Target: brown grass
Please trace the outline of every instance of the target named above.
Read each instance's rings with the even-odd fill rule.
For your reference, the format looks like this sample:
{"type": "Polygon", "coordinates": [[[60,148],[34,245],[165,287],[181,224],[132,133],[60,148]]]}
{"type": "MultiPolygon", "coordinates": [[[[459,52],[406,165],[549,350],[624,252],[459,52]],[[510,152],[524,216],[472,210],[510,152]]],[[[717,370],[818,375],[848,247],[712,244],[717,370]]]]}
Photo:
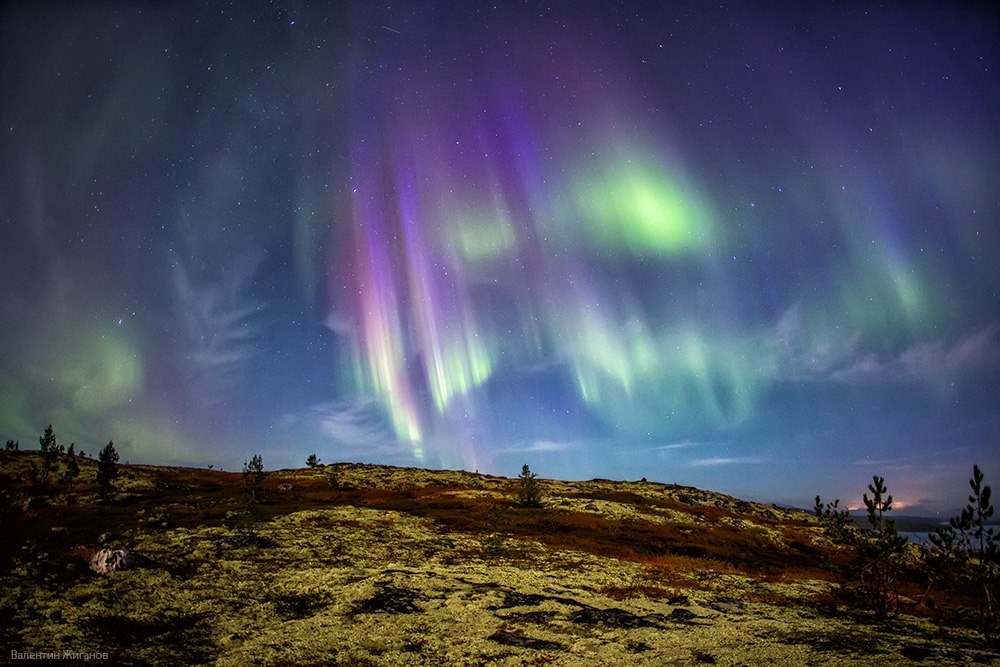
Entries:
{"type": "MultiPolygon", "coordinates": [[[[805,519],[779,524],[769,513],[751,514],[749,504],[724,497],[709,503],[714,494],[665,485],[652,489],[664,495],[647,495],[625,488],[601,488],[598,483],[580,483],[579,489],[547,496],[548,509],[524,509],[513,506],[511,481],[454,472],[443,482],[426,471],[414,471],[412,479],[399,480],[408,472],[381,466],[336,465],[339,486],[333,489],[328,482],[330,469],[277,471],[267,478],[263,500],[243,522],[262,521],[303,509],[353,506],[401,512],[429,520],[441,533],[464,533],[483,540],[494,534],[506,535],[504,559],[528,557],[523,546],[532,540],[554,551],[577,552],[639,564],[655,577],[657,587],[609,589],[608,595],[661,595],[671,587],[712,588],[714,577],[725,575],[747,576],[770,582],[791,583],[802,580],[849,581],[844,576],[854,556],[850,549],[816,546],[814,524],[805,519]],[[651,521],[641,517],[618,519],[601,513],[576,511],[558,503],[561,497],[629,504],[651,514],[663,509],[681,514],[681,521],[651,521]],[[697,504],[686,504],[681,497],[697,499],[697,504]]],[[[0,490],[7,495],[0,509],[5,538],[0,542],[0,564],[9,566],[28,557],[22,547],[30,545],[32,553],[78,557],[80,549],[95,549],[101,533],[120,535],[134,528],[149,532],[180,527],[235,525],[234,515],[245,508],[241,473],[189,468],[122,465],[121,489],[138,486],[136,491],[122,491],[107,505],[96,504],[95,461],[83,460],[81,477],[72,494],[49,491],[49,506],[25,512],[20,508],[29,496],[43,494],[23,473],[38,454],[29,452],[0,458],[0,490]]],[[[916,600],[927,586],[919,567],[905,575],[901,592],[916,600]]],[[[318,528],[340,525],[361,528],[361,522],[315,516],[307,521],[318,528]]],[[[552,567],[575,567],[573,558],[559,557],[552,567]]],[[[66,576],[63,570],[53,565],[52,576],[66,576]]],[[[951,595],[948,603],[973,602],[951,595]]],[[[384,527],[393,525],[392,517],[385,517],[384,527]]]]}
{"type": "Polygon", "coordinates": [[[598,589],[598,592],[611,598],[617,600],[623,600],[637,598],[642,598],[658,600],[674,598],[679,595],[678,591],[675,589],[649,585],[638,584],[627,586],[606,586],[598,589]]]}

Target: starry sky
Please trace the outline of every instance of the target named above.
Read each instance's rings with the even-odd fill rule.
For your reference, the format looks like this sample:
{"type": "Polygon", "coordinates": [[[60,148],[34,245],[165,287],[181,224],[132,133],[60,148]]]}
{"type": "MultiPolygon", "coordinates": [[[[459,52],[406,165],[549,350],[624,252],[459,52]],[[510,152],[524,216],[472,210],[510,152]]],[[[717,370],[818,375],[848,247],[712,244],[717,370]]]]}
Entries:
{"type": "Polygon", "coordinates": [[[962,503],[974,461],[998,484],[1000,452],[1000,14],[983,3],[407,2],[5,3],[0,14],[0,318],[0,435],[32,445],[49,422],[61,442],[92,452],[113,438],[125,461],[238,468],[255,452],[272,468],[302,466],[307,458],[465,469],[514,476],[526,461],[543,477],[639,479],[688,484],[754,499],[809,506],[815,493],[856,505],[872,474],[884,475],[900,510],[946,512],[962,503]]]}

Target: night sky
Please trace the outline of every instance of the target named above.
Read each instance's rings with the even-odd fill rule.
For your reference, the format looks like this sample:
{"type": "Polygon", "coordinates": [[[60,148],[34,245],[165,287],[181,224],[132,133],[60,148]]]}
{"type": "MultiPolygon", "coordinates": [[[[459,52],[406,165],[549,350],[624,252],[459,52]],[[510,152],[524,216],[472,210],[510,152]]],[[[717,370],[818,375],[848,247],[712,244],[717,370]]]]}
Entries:
{"type": "Polygon", "coordinates": [[[543,477],[637,479],[688,484],[754,499],[810,506],[816,492],[855,505],[873,474],[884,475],[901,511],[949,511],[963,502],[974,461],[996,486],[1000,477],[1000,13],[972,3],[696,2],[414,3],[169,3],[5,3],[0,15],[0,318],[0,435],[33,447],[49,422],[60,441],[93,453],[113,438],[125,461],[238,468],[257,452],[269,468],[304,466],[305,458],[463,469],[514,476],[525,461],[543,477]]]}

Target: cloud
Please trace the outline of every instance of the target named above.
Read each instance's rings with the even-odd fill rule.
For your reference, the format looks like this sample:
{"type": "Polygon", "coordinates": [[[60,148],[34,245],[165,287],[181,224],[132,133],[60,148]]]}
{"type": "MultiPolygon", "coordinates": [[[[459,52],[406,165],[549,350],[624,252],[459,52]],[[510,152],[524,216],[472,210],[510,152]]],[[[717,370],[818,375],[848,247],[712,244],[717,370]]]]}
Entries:
{"type": "Polygon", "coordinates": [[[564,452],[576,449],[580,443],[573,441],[565,441],[561,442],[553,441],[541,440],[526,443],[522,443],[499,451],[503,453],[543,453],[564,452]]]}
{"type": "Polygon", "coordinates": [[[172,290],[177,320],[180,324],[184,355],[183,367],[195,399],[202,404],[214,404],[225,398],[226,393],[239,383],[248,364],[259,350],[258,340],[263,330],[258,318],[264,307],[262,303],[245,295],[260,264],[260,257],[248,256],[229,265],[229,270],[217,277],[200,280],[176,256],[172,256],[172,290]]]}
{"type": "Polygon", "coordinates": [[[374,397],[361,397],[353,401],[339,401],[317,404],[303,411],[284,415],[279,421],[277,429],[284,438],[297,440],[310,449],[315,449],[329,457],[332,453],[338,460],[376,460],[395,465],[414,465],[418,462],[411,446],[398,440],[395,436],[383,407],[374,397]]]}
{"type": "Polygon", "coordinates": [[[986,366],[996,366],[1000,361],[1000,341],[997,336],[1000,329],[995,323],[948,345],[941,341],[917,342],[893,357],[882,359],[871,353],[861,356],[850,365],[832,372],[829,378],[842,382],[905,382],[909,381],[934,382],[950,379],[974,369],[986,366]]]}
{"type": "Polygon", "coordinates": [[[350,318],[332,309],[323,322],[324,326],[333,333],[347,337],[353,336],[356,330],[356,326],[350,318]]]}
{"type": "Polygon", "coordinates": [[[656,446],[651,449],[654,451],[669,451],[685,449],[719,446],[728,446],[728,443],[722,442],[700,442],[685,440],[680,442],[656,446]]]}
{"type": "MultiPolygon", "coordinates": [[[[862,467],[876,468],[882,470],[904,470],[913,469],[914,465],[906,460],[898,458],[894,459],[870,459],[866,458],[852,461],[851,464],[855,466],[862,467]]],[[[925,463],[922,465],[926,466],[929,465],[925,463]]]]}
{"type": "Polygon", "coordinates": [[[761,361],[759,368],[765,379],[780,381],[803,381],[843,383],[912,382],[933,383],[952,379],[977,368],[1000,366],[1000,325],[993,323],[951,342],[940,340],[916,341],[901,350],[886,352],[866,348],[860,331],[846,332],[839,331],[810,334],[803,324],[799,306],[795,304],[782,313],[774,324],[762,334],[756,344],[749,346],[761,361]]]}
{"type": "Polygon", "coordinates": [[[336,443],[354,446],[370,444],[376,445],[393,439],[392,431],[379,403],[374,399],[361,399],[352,403],[340,402],[314,406],[311,410],[318,431],[336,443]]]}
{"type": "Polygon", "coordinates": [[[796,303],[784,311],[772,327],[764,332],[756,346],[758,350],[756,356],[764,361],[760,364],[761,371],[768,379],[792,381],[811,381],[827,379],[831,373],[853,361],[859,354],[860,336],[858,332],[829,334],[809,335],[803,324],[800,305],[796,303]]]}
{"type": "Polygon", "coordinates": [[[736,465],[757,464],[766,462],[766,459],[755,457],[712,457],[708,458],[694,459],[686,464],[693,467],[704,467],[730,465],[736,465]]]}

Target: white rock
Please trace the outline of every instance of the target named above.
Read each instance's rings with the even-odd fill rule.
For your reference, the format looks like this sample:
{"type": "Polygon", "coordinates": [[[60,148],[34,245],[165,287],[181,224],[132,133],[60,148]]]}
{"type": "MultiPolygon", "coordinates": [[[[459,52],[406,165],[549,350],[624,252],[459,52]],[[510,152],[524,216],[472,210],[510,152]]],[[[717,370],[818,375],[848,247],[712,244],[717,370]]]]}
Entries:
{"type": "Polygon", "coordinates": [[[138,564],[138,560],[134,555],[127,551],[123,550],[113,550],[104,548],[97,551],[91,559],[89,565],[91,569],[97,574],[106,575],[113,571],[129,569],[134,567],[138,564]]]}

